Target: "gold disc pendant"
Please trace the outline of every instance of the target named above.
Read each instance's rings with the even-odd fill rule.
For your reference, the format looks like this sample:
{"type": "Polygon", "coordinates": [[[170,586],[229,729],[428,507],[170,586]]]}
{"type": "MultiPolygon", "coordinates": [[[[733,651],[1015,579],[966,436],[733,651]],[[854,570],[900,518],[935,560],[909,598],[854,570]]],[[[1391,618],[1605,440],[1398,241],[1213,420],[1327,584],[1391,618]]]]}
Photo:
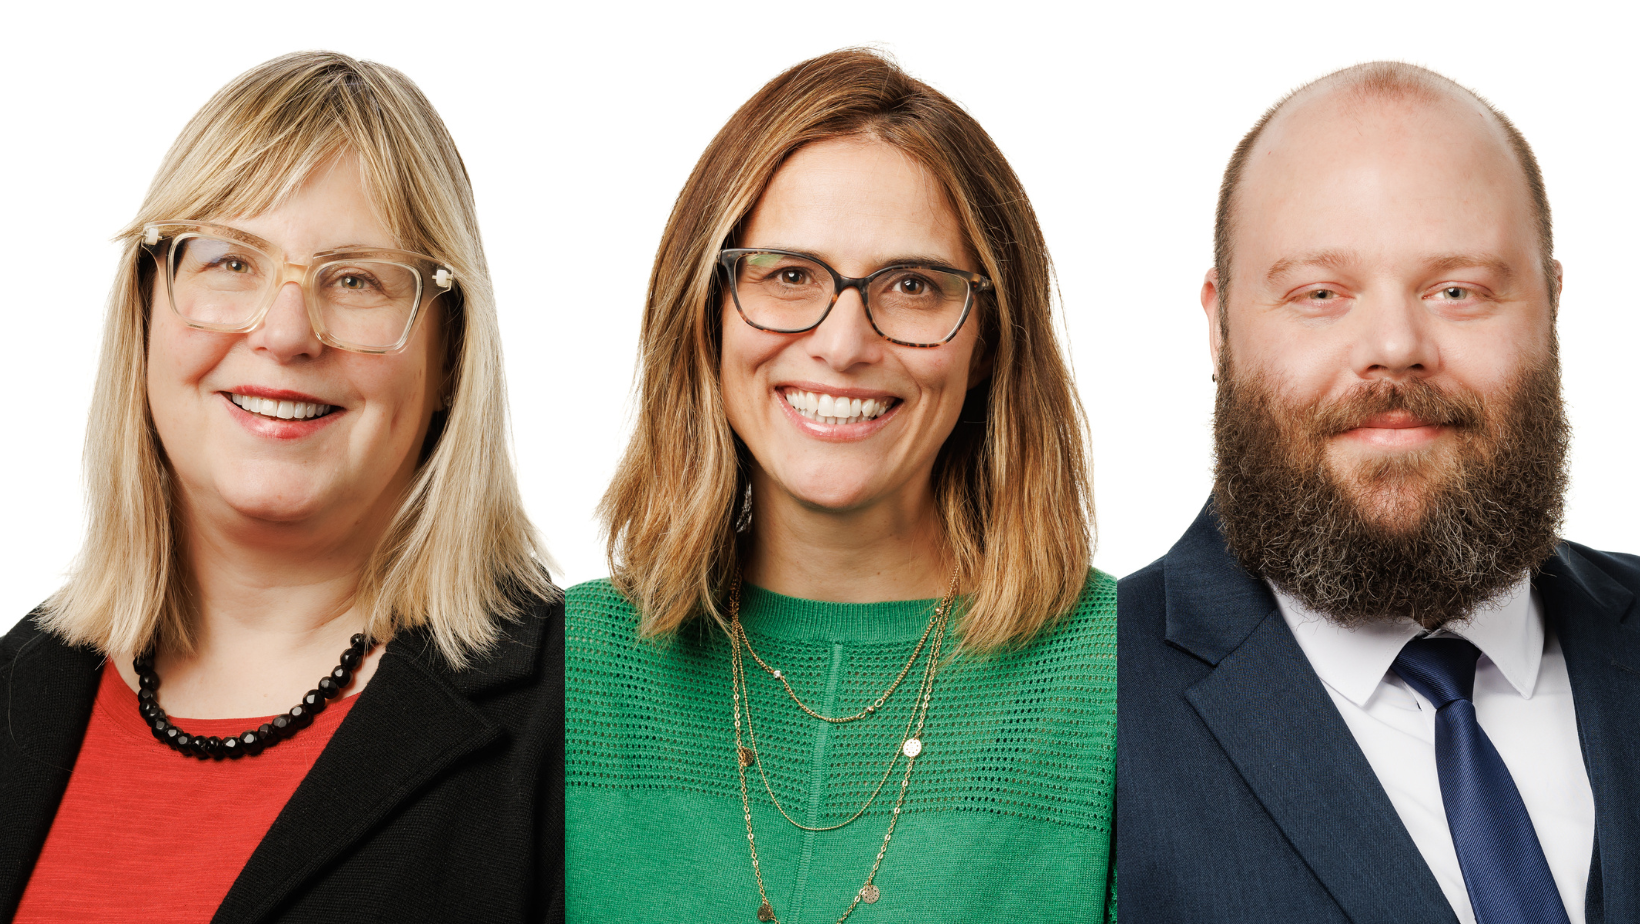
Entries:
{"type": "Polygon", "coordinates": [[[903,745],[903,752],[906,757],[911,758],[917,757],[923,751],[923,745],[920,739],[914,737],[905,741],[903,745]]]}
{"type": "Polygon", "coordinates": [[[762,922],[771,922],[775,920],[775,916],[771,906],[767,901],[763,901],[757,911],[757,919],[762,922]]]}
{"type": "Polygon", "coordinates": [[[880,896],[879,889],[873,884],[867,883],[860,891],[860,896],[863,901],[869,904],[873,904],[877,902],[880,896]]]}
{"type": "Polygon", "coordinates": [[[755,754],[750,748],[740,747],[738,750],[738,758],[740,766],[744,768],[752,766],[755,760],[755,754]]]}

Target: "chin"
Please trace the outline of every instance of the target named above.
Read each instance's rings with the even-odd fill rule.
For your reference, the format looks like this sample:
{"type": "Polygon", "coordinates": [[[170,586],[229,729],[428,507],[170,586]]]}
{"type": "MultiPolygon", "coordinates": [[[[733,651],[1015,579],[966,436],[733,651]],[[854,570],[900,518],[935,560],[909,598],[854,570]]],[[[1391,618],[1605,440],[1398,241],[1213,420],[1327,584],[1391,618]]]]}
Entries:
{"type": "Polygon", "coordinates": [[[1435,457],[1426,451],[1379,458],[1352,466],[1340,481],[1364,520],[1391,534],[1410,532],[1422,521],[1429,510],[1433,499],[1456,475],[1452,460],[1435,457]]]}
{"type": "Polygon", "coordinates": [[[237,514],[249,519],[273,523],[292,523],[310,519],[333,505],[324,502],[324,493],[312,485],[294,485],[280,486],[262,485],[252,489],[239,488],[223,490],[220,495],[224,503],[237,514]]]}
{"type": "Polygon", "coordinates": [[[815,510],[842,513],[868,506],[878,496],[865,485],[849,485],[820,484],[798,488],[788,488],[789,493],[803,506],[815,510]]]}

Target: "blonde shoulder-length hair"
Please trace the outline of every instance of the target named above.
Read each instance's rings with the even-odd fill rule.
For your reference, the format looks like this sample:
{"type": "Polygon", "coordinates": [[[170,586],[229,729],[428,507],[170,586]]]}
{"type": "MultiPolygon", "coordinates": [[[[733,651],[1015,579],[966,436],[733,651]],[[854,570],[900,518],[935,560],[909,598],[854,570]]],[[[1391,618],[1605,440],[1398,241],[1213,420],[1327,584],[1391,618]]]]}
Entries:
{"type": "Polygon", "coordinates": [[[231,81],[194,116],[169,150],[135,219],[119,234],[125,249],[110,299],[86,443],[88,531],[69,580],[47,603],[42,624],[67,640],[112,654],[139,652],[157,644],[191,650],[193,608],[179,534],[175,486],[149,411],[146,387],[148,333],[156,266],[140,246],[145,224],[166,219],[206,220],[254,215],[276,206],[299,189],[313,172],[339,156],[356,158],[377,215],[403,248],[426,253],[452,268],[458,284],[424,323],[443,323],[447,347],[443,376],[448,407],[434,421],[413,482],[360,579],[354,604],[368,618],[367,631],[382,642],[411,627],[426,627],[448,660],[459,666],[497,639],[498,620],[516,616],[524,596],[556,593],[540,563],[546,560],[522,507],[509,455],[503,370],[493,292],[484,257],[469,180],[457,149],[440,117],[412,81],[393,68],[329,52],[303,52],[268,61],[231,81]]]}
{"type": "Polygon", "coordinates": [[[1083,413],[1052,324],[1053,271],[1040,228],[1020,181],[983,128],[957,104],[869,49],[845,49],[801,63],[772,80],[737,111],[706,148],[676,201],[652,268],[642,326],[636,426],[618,471],[601,504],[614,583],[639,609],[643,634],[666,635],[701,613],[723,621],[722,602],[740,564],[737,531],[748,489],[744,449],[728,423],[720,391],[721,297],[717,253],[730,245],[782,162],[804,144],[840,136],[869,137],[895,146],[926,168],[944,187],[981,269],[996,286],[976,307],[981,354],[991,359],[990,380],[977,388],[937,458],[933,473],[939,514],[968,604],[960,629],[965,647],[982,650],[1028,639],[1075,603],[1087,578],[1093,547],[1093,509],[1083,413]]]}

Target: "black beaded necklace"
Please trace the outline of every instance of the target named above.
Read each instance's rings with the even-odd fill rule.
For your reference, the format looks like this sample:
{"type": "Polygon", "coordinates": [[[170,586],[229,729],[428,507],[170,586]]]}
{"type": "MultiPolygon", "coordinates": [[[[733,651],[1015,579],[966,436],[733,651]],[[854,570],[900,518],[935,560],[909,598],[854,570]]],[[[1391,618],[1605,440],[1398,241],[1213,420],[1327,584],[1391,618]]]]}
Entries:
{"type": "Polygon", "coordinates": [[[238,758],[246,754],[255,755],[311,724],[313,717],[324,710],[328,701],[340,695],[374,642],[363,633],[352,636],[349,648],[342,653],[338,666],[303,697],[299,704],[256,729],[225,738],[189,734],[172,723],[157,702],[158,677],[154,670],[153,651],[145,652],[134,660],[133,667],[139,678],[138,704],[139,712],[155,737],[183,755],[206,759],[238,758]]]}

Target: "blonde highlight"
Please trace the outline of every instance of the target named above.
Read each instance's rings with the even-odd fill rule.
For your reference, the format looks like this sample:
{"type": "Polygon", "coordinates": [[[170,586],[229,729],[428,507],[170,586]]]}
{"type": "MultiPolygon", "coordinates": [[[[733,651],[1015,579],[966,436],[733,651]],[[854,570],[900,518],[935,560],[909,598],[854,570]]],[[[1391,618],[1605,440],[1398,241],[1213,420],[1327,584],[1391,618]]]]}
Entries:
{"type": "Polygon", "coordinates": [[[1075,604],[1087,577],[1094,545],[1093,507],[1084,415],[1052,325],[1052,266],[1035,214],[1016,175],[985,131],[958,105],[870,49],[845,49],[798,64],[768,83],[734,114],[704,151],[676,200],[653,265],[641,329],[636,427],[602,505],[613,583],[638,607],[643,634],[664,637],[699,615],[726,622],[721,604],[740,566],[736,524],[749,488],[740,444],[729,426],[719,389],[718,251],[731,243],[782,162],[804,144],[841,136],[865,136],[893,145],[921,164],[944,186],[980,267],[997,285],[976,308],[974,320],[993,370],[973,402],[985,406],[984,420],[958,423],[935,461],[934,478],[939,515],[966,601],[960,628],[963,645],[980,651],[1027,640],[1075,604]]]}

